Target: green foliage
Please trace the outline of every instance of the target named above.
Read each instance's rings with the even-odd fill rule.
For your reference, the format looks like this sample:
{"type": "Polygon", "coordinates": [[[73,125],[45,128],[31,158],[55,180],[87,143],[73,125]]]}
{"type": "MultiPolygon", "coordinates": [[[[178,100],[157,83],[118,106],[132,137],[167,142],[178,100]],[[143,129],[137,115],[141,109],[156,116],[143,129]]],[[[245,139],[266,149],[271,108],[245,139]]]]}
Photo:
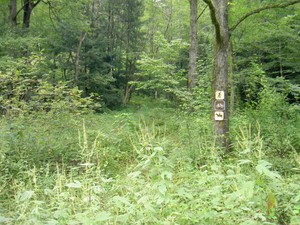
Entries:
{"type": "MultiPolygon", "coordinates": [[[[247,114],[237,115],[235,119],[239,121],[235,135],[234,154],[223,160],[215,147],[209,118],[199,118],[178,114],[163,102],[156,101],[143,105],[146,99],[134,98],[132,102],[140,107],[112,113],[83,115],[65,114],[34,114],[16,118],[2,118],[0,137],[0,169],[2,176],[0,182],[0,220],[6,224],[136,224],[280,224],[296,223],[299,219],[299,179],[295,171],[291,170],[287,173],[280,174],[276,156],[271,153],[263,121],[254,126],[247,114]]],[[[299,163],[294,167],[299,169],[299,163]]]]}
{"type": "Polygon", "coordinates": [[[238,88],[239,97],[245,108],[256,108],[259,101],[259,94],[266,86],[268,81],[267,80],[265,73],[257,63],[253,62],[243,70],[240,71],[237,78],[238,82],[237,86],[238,88]]]}
{"type": "Polygon", "coordinates": [[[188,45],[181,40],[176,40],[169,43],[160,33],[154,36],[154,47],[158,51],[153,55],[144,53],[138,61],[138,65],[140,70],[136,75],[136,79],[130,83],[136,87],[136,90],[143,90],[144,92],[156,97],[161,95],[165,97],[180,97],[181,93],[186,86],[186,71],[180,68],[178,68],[177,64],[180,60],[180,52],[185,50],[188,45]]]}
{"type": "MultiPolygon", "coordinates": [[[[215,144],[211,119],[210,36],[211,28],[207,10],[199,19],[199,43],[197,66],[197,86],[192,93],[187,91],[188,47],[188,1],[134,1],[110,0],[98,1],[82,0],[78,1],[54,0],[42,1],[33,11],[30,29],[25,30],[9,25],[7,7],[1,7],[0,62],[0,102],[1,112],[10,116],[2,116],[0,122],[0,223],[9,224],[243,224],[299,224],[300,199],[299,194],[300,139],[298,78],[299,70],[298,9],[298,5],[274,11],[266,11],[244,21],[231,36],[236,66],[235,85],[239,107],[231,122],[232,152],[225,157],[215,144]],[[102,105],[117,109],[123,101],[124,90],[131,92],[132,104],[123,110],[99,114],[88,114],[100,110],[102,105]]],[[[274,1],[242,0],[230,3],[230,23],[232,24],[245,13],[274,1]]]]}
{"type": "Polygon", "coordinates": [[[286,101],[286,94],[278,92],[275,88],[266,87],[258,94],[259,101],[257,105],[257,108],[252,110],[248,109],[246,114],[241,113],[232,119],[232,124],[235,124],[236,131],[232,134],[233,136],[238,135],[238,137],[243,139],[250,138],[246,143],[244,155],[254,151],[258,158],[262,158],[262,149],[264,149],[267,159],[275,165],[277,169],[284,173],[291,173],[294,168],[297,168],[297,156],[300,142],[299,135],[299,105],[289,105],[286,101]],[[248,136],[253,133],[260,136],[248,136]]]}
{"type": "Polygon", "coordinates": [[[43,61],[45,60],[42,54],[32,54],[32,55],[14,60],[11,58],[2,58],[2,62],[0,74],[0,81],[1,79],[0,90],[1,93],[0,102],[2,114],[17,115],[30,113],[34,111],[47,111],[57,112],[62,111],[77,112],[81,112],[93,110],[98,110],[101,105],[95,102],[99,100],[95,94],[87,98],[82,98],[82,91],[78,90],[78,88],[73,88],[66,82],[58,82],[56,85],[42,78],[49,76],[43,69],[43,61]]]}
{"type": "MultiPolygon", "coordinates": [[[[297,12],[299,9],[299,5],[295,5],[289,8],[265,11],[248,19],[243,23],[239,27],[235,32],[235,38],[233,39],[235,51],[236,51],[238,68],[244,68],[246,62],[248,64],[255,58],[259,63],[261,68],[265,71],[267,76],[274,78],[280,76],[292,81],[295,84],[299,83],[299,66],[295,61],[299,56],[299,52],[297,51],[299,44],[298,36],[299,26],[296,22],[299,15],[297,12]],[[257,26],[258,23],[262,26],[257,26]]],[[[240,1],[235,4],[232,9],[234,17],[231,19],[234,20],[246,12],[248,12],[257,7],[261,7],[262,5],[261,1],[240,1]],[[242,6],[247,4],[247,9],[242,6]]],[[[270,4],[275,2],[264,1],[264,4],[270,4]]]]}

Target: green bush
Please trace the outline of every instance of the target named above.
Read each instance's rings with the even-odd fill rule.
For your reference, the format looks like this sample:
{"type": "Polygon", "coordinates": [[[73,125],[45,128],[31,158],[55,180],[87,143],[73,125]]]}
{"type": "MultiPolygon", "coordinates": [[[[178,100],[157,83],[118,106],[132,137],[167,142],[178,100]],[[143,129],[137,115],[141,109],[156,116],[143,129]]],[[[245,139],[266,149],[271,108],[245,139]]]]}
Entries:
{"type": "Polygon", "coordinates": [[[100,97],[92,94],[90,97],[82,98],[82,91],[66,82],[59,82],[54,84],[46,79],[42,79],[42,77],[51,77],[50,74],[44,74],[45,71],[41,71],[41,65],[45,59],[40,54],[32,54],[32,55],[15,59],[8,57],[1,59],[0,76],[0,110],[1,114],[12,115],[19,115],[31,113],[34,111],[53,112],[59,112],[66,111],[74,113],[82,113],[101,109],[100,97]]]}

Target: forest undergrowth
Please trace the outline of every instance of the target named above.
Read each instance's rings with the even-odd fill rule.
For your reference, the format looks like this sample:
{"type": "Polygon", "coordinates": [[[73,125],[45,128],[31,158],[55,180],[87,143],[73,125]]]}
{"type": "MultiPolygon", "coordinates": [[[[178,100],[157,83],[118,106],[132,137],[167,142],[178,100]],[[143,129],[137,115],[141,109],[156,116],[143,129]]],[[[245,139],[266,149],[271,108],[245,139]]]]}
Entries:
{"type": "Polygon", "coordinates": [[[231,129],[232,147],[229,153],[215,147],[209,113],[200,115],[186,115],[162,103],[153,102],[147,105],[136,104],[123,110],[99,114],[39,113],[15,117],[3,117],[0,121],[0,224],[45,224],[49,225],[64,224],[210,224],[241,224],[246,225],[257,224],[300,224],[300,157],[299,153],[300,133],[298,106],[291,106],[275,112],[269,109],[273,116],[269,116],[267,108],[272,106],[269,101],[264,107],[263,113],[259,109],[248,112],[236,112],[231,121],[231,129]]]}

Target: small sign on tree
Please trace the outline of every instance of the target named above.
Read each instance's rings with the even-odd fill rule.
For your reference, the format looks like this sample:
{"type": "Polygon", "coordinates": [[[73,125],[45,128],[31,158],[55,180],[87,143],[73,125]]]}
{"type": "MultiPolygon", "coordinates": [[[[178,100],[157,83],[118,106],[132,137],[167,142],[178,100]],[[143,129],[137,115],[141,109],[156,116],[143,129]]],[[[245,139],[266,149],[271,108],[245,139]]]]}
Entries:
{"type": "Polygon", "coordinates": [[[223,100],[215,100],[214,103],[214,110],[219,111],[224,111],[225,109],[225,101],[223,100]]]}
{"type": "Polygon", "coordinates": [[[214,110],[214,120],[216,121],[220,121],[224,120],[225,114],[226,105],[225,100],[225,92],[223,91],[216,91],[215,93],[214,110]]]}
{"type": "Polygon", "coordinates": [[[215,94],[215,99],[220,100],[224,100],[225,96],[225,95],[224,91],[216,91],[215,94]]]}
{"type": "Polygon", "coordinates": [[[224,112],[220,111],[215,111],[214,116],[214,117],[216,121],[220,121],[224,120],[224,112]]]}

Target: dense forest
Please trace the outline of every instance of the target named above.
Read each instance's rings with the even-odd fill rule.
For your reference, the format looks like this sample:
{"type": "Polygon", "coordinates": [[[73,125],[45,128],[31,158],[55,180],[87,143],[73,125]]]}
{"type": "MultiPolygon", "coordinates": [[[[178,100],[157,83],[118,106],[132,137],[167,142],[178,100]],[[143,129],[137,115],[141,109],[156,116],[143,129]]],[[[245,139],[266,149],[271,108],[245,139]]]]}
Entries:
{"type": "Polygon", "coordinates": [[[76,0],[0,0],[0,214],[0,224],[181,224],[240,224],[245,225],[278,224],[300,225],[300,0],[76,0]]]}

